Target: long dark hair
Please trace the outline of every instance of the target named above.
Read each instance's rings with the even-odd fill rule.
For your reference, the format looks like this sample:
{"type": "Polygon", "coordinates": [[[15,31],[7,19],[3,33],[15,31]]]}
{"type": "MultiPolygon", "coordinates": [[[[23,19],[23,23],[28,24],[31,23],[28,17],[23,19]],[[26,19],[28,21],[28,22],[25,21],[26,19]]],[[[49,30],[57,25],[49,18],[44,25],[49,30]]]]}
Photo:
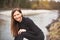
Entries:
{"type": "Polygon", "coordinates": [[[20,8],[15,8],[12,10],[11,17],[11,34],[12,32],[13,36],[17,36],[18,35],[18,31],[17,22],[18,21],[14,20],[13,15],[15,11],[19,11],[18,12],[22,13],[20,8]]]}

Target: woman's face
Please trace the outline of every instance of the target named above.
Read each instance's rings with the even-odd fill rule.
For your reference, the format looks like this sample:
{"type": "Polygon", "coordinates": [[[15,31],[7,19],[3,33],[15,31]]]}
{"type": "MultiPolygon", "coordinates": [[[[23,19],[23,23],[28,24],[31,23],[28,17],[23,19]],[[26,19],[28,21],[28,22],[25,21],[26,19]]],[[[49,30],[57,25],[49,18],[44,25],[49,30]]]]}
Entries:
{"type": "Polygon", "coordinates": [[[13,17],[16,21],[21,22],[22,20],[22,15],[19,11],[15,11],[13,15],[13,17]]]}

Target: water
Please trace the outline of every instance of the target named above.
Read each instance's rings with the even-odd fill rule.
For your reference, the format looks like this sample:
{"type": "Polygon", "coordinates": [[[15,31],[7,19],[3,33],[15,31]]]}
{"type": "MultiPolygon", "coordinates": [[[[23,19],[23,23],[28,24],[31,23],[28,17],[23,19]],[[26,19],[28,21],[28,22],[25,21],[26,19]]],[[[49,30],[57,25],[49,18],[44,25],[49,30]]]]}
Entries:
{"type": "MultiPolygon", "coordinates": [[[[58,10],[22,10],[24,16],[27,17],[28,17],[33,20],[36,25],[40,28],[42,28],[40,29],[44,32],[45,38],[45,40],[46,40],[46,36],[48,33],[47,28],[46,30],[46,26],[52,22],[54,18],[54,20],[56,20],[58,16],[58,10]]],[[[10,18],[11,14],[11,10],[7,10],[5,11],[0,11],[0,40],[13,40],[13,38],[10,32],[10,28],[11,16],[10,18]]],[[[26,39],[25,38],[25,40],[26,40],[26,39]]]]}

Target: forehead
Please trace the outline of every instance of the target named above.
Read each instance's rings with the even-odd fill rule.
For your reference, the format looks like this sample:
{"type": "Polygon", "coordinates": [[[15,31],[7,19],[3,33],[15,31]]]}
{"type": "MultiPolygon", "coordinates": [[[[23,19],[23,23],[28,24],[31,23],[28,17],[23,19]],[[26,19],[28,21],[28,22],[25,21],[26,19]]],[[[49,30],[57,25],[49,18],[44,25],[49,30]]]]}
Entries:
{"type": "Polygon", "coordinates": [[[15,11],[13,15],[20,14],[20,12],[19,11],[15,11]]]}

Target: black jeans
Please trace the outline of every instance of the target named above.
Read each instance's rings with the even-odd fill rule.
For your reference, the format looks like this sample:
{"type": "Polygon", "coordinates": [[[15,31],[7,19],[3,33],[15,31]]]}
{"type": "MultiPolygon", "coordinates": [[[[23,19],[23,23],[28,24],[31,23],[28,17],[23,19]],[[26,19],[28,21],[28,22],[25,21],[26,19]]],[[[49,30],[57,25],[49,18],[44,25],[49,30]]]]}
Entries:
{"type": "Polygon", "coordinates": [[[29,40],[44,40],[44,35],[40,36],[42,37],[38,36],[41,38],[38,38],[38,37],[31,34],[27,32],[24,32],[20,34],[21,35],[16,36],[14,40],[23,40],[23,38],[27,38],[29,40]]]}

